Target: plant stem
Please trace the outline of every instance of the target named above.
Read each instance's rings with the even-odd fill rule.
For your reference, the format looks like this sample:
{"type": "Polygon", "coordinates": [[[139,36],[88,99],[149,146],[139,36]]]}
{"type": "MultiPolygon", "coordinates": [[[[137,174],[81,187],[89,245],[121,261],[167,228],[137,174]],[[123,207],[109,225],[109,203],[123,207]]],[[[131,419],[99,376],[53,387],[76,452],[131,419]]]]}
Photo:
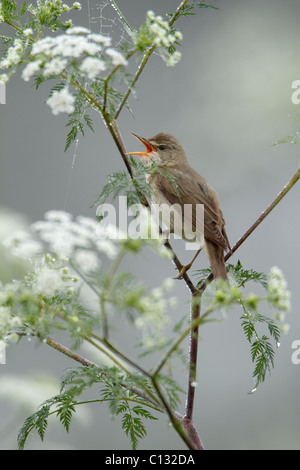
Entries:
{"type": "MultiPolygon", "coordinates": [[[[141,62],[137,72],[132,81],[130,87],[128,87],[127,91],[124,96],[123,99],[120,104],[118,109],[115,114],[114,119],[115,120],[117,120],[132,91],[145,67],[151,55],[155,50],[156,49],[156,45],[152,45],[147,51],[144,56],[141,62]]],[[[172,17],[169,22],[169,26],[173,25],[180,15],[181,10],[183,9],[186,4],[188,0],[183,0],[172,17]]]]}
{"type": "Polygon", "coordinates": [[[198,320],[200,317],[200,303],[194,303],[191,307],[191,325],[198,323],[193,327],[191,329],[190,335],[189,358],[189,365],[188,384],[186,404],[185,410],[185,414],[184,418],[188,420],[192,420],[193,411],[194,405],[195,392],[196,382],[197,368],[198,346],[198,339],[199,325],[198,320]]]}
{"type": "Polygon", "coordinates": [[[169,22],[169,26],[172,26],[174,23],[178,18],[182,10],[188,1],[189,0],[183,0],[180,5],[179,5],[177,9],[172,17],[169,22]]]}
{"type": "Polygon", "coordinates": [[[114,116],[114,120],[117,120],[132,91],[134,87],[145,67],[151,55],[157,47],[154,45],[152,45],[145,54],[135,75],[122,100],[114,116]]]}
{"type": "MultiPolygon", "coordinates": [[[[108,84],[111,79],[114,75],[122,66],[123,65],[119,64],[115,66],[115,67],[107,76],[104,80],[104,91],[103,106],[103,110],[106,111],[107,104],[108,84]]],[[[136,52],[135,48],[132,51],[128,52],[127,56],[126,54],[126,60],[127,60],[133,56],[136,52]]]]}
{"type": "Polygon", "coordinates": [[[300,166],[295,173],[271,204],[266,208],[258,218],[252,225],[238,241],[234,246],[231,251],[224,257],[226,262],[231,256],[244,242],[258,226],[270,213],[286,195],[292,188],[297,182],[300,178],[300,166]]]}
{"type": "Polygon", "coordinates": [[[55,341],[55,340],[48,336],[46,339],[46,344],[63,354],[78,362],[84,366],[91,367],[98,367],[97,365],[89,360],[78,354],[70,350],[70,349],[63,345],[55,341]]]}
{"type": "MultiPolygon", "coordinates": [[[[194,330],[201,324],[205,322],[205,318],[212,313],[213,309],[209,309],[200,317],[201,316],[194,314],[195,318],[192,319],[190,324],[179,336],[170,347],[154,370],[153,369],[152,375],[157,375],[164,366],[169,358],[172,354],[178,347],[183,340],[188,336],[190,332],[194,330]]],[[[194,306],[192,307],[197,306],[197,302],[194,306]]]]}
{"type": "Polygon", "coordinates": [[[132,29],[125,17],[116,3],[115,0],[110,0],[111,3],[113,7],[117,12],[122,21],[123,21],[130,31],[132,31],[132,29]]]}
{"type": "Polygon", "coordinates": [[[187,433],[181,423],[181,419],[177,419],[179,418],[173,412],[166,399],[165,398],[163,393],[159,385],[157,376],[155,373],[152,377],[152,382],[155,389],[166,411],[175,430],[185,443],[189,449],[194,450],[196,450],[194,446],[194,444],[188,437],[187,433]]]}
{"type": "MultiPolygon", "coordinates": [[[[224,258],[226,262],[237,250],[245,241],[252,233],[263,221],[286,195],[290,191],[300,178],[300,166],[288,182],[283,188],[278,195],[273,201],[262,213],[258,218],[235,244],[231,249],[224,258]]],[[[196,292],[197,294],[204,291],[209,282],[213,279],[212,272],[206,279],[199,287],[196,292]]]]}

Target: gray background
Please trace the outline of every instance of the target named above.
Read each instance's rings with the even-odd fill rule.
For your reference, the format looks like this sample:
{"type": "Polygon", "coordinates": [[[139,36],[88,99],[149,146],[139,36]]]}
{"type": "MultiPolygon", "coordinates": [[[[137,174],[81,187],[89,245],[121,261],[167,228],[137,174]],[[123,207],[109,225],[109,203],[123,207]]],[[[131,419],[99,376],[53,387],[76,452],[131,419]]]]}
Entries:
{"type": "MultiPolygon", "coordinates": [[[[218,11],[206,9],[198,10],[196,16],[178,22],[183,34],[182,59],[175,68],[167,68],[158,55],[151,58],[138,84],[135,97],[131,102],[135,118],[125,111],[118,121],[128,150],[136,150],[137,145],[129,132],[149,137],[160,131],[170,132],[177,136],[185,147],[191,163],[218,190],[231,244],[237,240],[275,197],[296,170],[299,160],[299,147],[289,144],[273,147],[273,143],[283,136],[297,132],[297,125],[291,117],[299,114],[299,108],[291,103],[291,81],[300,79],[299,62],[299,28],[300,4],[298,0],[221,0],[214,3],[222,9],[218,11]]],[[[274,372],[253,396],[246,393],[252,388],[252,367],[248,345],[241,330],[238,310],[228,315],[222,323],[202,327],[199,351],[198,385],[196,397],[195,422],[205,446],[210,449],[300,449],[299,367],[291,363],[292,341],[300,338],[299,301],[299,188],[295,187],[234,256],[233,261],[240,259],[244,267],[268,272],[273,265],[279,266],[285,274],[292,294],[292,309],[287,318],[290,328],[276,354],[274,372]]],[[[94,216],[95,210],[90,207],[110,172],[123,169],[118,152],[100,118],[94,114],[95,135],[88,132],[84,138],[80,137],[75,165],[71,171],[74,147],[64,154],[66,115],[53,116],[45,101],[47,97],[47,85],[36,92],[31,83],[24,83],[17,73],[7,86],[7,105],[0,105],[0,205],[22,215],[30,222],[41,219],[45,211],[52,209],[65,209],[75,214],[94,216]]],[[[28,448],[119,449],[127,448],[127,439],[119,429],[119,421],[111,422],[106,406],[95,406],[82,424],[73,422],[69,436],[57,424],[50,428],[44,444],[33,437],[28,448]]],[[[27,379],[41,373],[59,378],[65,368],[74,365],[70,360],[61,357],[54,351],[24,341],[7,351],[7,364],[0,367],[0,374],[18,374],[27,379]]],[[[137,28],[144,20],[146,11],[150,9],[162,15],[177,8],[178,0],[123,0],[122,8],[130,24],[137,28]]],[[[130,258],[125,267],[155,286],[166,277],[175,275],[173,266],[168,261],[130,258]]],[[[185,449],[183,443],[176,437],[164,418],[148,425],[148,436],[139,448],[166,449],[185,449]]],[[[19,424],[28,413],[16,416],[16,404],[1,398],[0,408],[1,449],[14,448],[14,420],[19,424]]],[[[187,309],[188,292],[183,283],[178,281],[175,294],[181,299],[174,316],[174,323],[187,309]]],[[[88,26],[87,2],[82,0],[83,10],[74,17],[74,23],[88,26]]],[[[184,253],[183,243],[177,242],[176,247],[183,262],[189,259],[191,253],[184,253]]],[[[203,254],[196,265],[206,267],[207,262],[203,254]]],[[[179,372],[184,387],[186,381],[183,368],[179,372]]]]}

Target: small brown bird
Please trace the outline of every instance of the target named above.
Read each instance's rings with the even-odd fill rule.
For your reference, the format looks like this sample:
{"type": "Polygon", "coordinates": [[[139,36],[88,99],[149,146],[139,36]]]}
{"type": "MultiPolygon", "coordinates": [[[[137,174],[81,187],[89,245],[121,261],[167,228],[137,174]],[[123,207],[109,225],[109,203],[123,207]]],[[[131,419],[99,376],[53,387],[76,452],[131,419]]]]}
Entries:
{"type": "Polygon", "coordinates": [[[170,233],[175,233],[185,240],[192,241],[191,235],[201,247],[190,263],[182,268],[178,276],[179,279],[192,265],[202,248],[205,252],[209,259],[214,277],[227,279],[224,257],[224,250],[231,250],[225,228],[225,222],[215,190],[189,164],[183,147],[176,138],[169,134],[161,132],[153,137],[146,139],[133,134],[137,138],[146,146],[146,152],[129,152],[128,155],[138,155],[146,165],[150,166],[154,161],[157,165],[157,169],[146,175],[148,182],[152,189],[151,203],[162,207],[166,204],[173,207],[180,212],[179,224],[175,217],[170,221],[170,212],[168,212],[168,221],[164,216],[163,209],[161,220],[167,227],[170,233]],[[204,208],[204,225],[197,216],[197,205],[203,205],[198,207],[204,208]],[[188,228],[186,233],[185,226],[192,227],[192,233],[188,228]]]}

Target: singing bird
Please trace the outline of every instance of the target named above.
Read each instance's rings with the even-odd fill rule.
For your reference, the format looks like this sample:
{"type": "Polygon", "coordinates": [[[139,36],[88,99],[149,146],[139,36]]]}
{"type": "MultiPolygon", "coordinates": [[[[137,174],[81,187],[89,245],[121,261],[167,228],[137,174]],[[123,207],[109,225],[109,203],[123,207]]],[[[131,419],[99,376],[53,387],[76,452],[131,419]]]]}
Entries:
{"type": "Polygon", "coordinates": [[[224,251],[231,249],[225,228],[225,221],[219,203],[217,194],[204,178],[197,173],[189,164],[184,148],[175,137],[167,133],[162,132],[148,139],[132,134],[145,145],[146,150],[142,152],[129,152],[128,155],[138,155],[146,166],[150,166],[155,162],[154,170],[146,175],[148,183],[152,189],[151,204],[163,207],[167,204],[180,211],[180,219],[174,217],[170,221],[170,211],[168,215],[168,220],[164,219],[163,209],[161,218],[170,233],[174,233],[186,240],[191,241],[192,234],[196,243],[201,246],[190,263],[181,269],[178,278],[182,278],[183,274],[190,268],[203,247],[210,262],[214,278],[220,278],[227,279],[224,257],[224,251]],[[197,207],[204,207],[204,218],[198,217],[197,207]],[[186,236],[185,226],[191,227],[193,231],[186,236]]]}

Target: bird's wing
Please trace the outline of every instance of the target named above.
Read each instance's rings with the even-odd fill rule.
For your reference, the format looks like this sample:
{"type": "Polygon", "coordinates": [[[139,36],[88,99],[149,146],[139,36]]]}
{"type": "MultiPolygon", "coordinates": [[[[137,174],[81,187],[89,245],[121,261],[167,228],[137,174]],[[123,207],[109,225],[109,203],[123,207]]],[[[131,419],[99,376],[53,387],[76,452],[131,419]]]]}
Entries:
{"type": "Polygon", "coordinates": [[[185,221],[192,225],[193,231],[203,231],[203,227],[199,227],[199,218],[197,213],[196,204],[203,204],[204,208],[204,235],[207,239],[220,246],[225,250],[230,248],[227,236],[224,227],[225,223],[221,210],[217,208],[215,202],[205,191],[204,180],[194,170],[191,175],[187,174],[187,184],[182,184],[182,174],[180,174],[181,185],[180,186],[180,191],[176,185],[176,171],[172,170],[172,174],[174,181],[161,174],[157,175],[156,180],[156,186],[158,190],[162,191],[166,199],[171,205],[179,204],[185,221]],[[198,223],[196,227],[196,220],[198,223]]]}

